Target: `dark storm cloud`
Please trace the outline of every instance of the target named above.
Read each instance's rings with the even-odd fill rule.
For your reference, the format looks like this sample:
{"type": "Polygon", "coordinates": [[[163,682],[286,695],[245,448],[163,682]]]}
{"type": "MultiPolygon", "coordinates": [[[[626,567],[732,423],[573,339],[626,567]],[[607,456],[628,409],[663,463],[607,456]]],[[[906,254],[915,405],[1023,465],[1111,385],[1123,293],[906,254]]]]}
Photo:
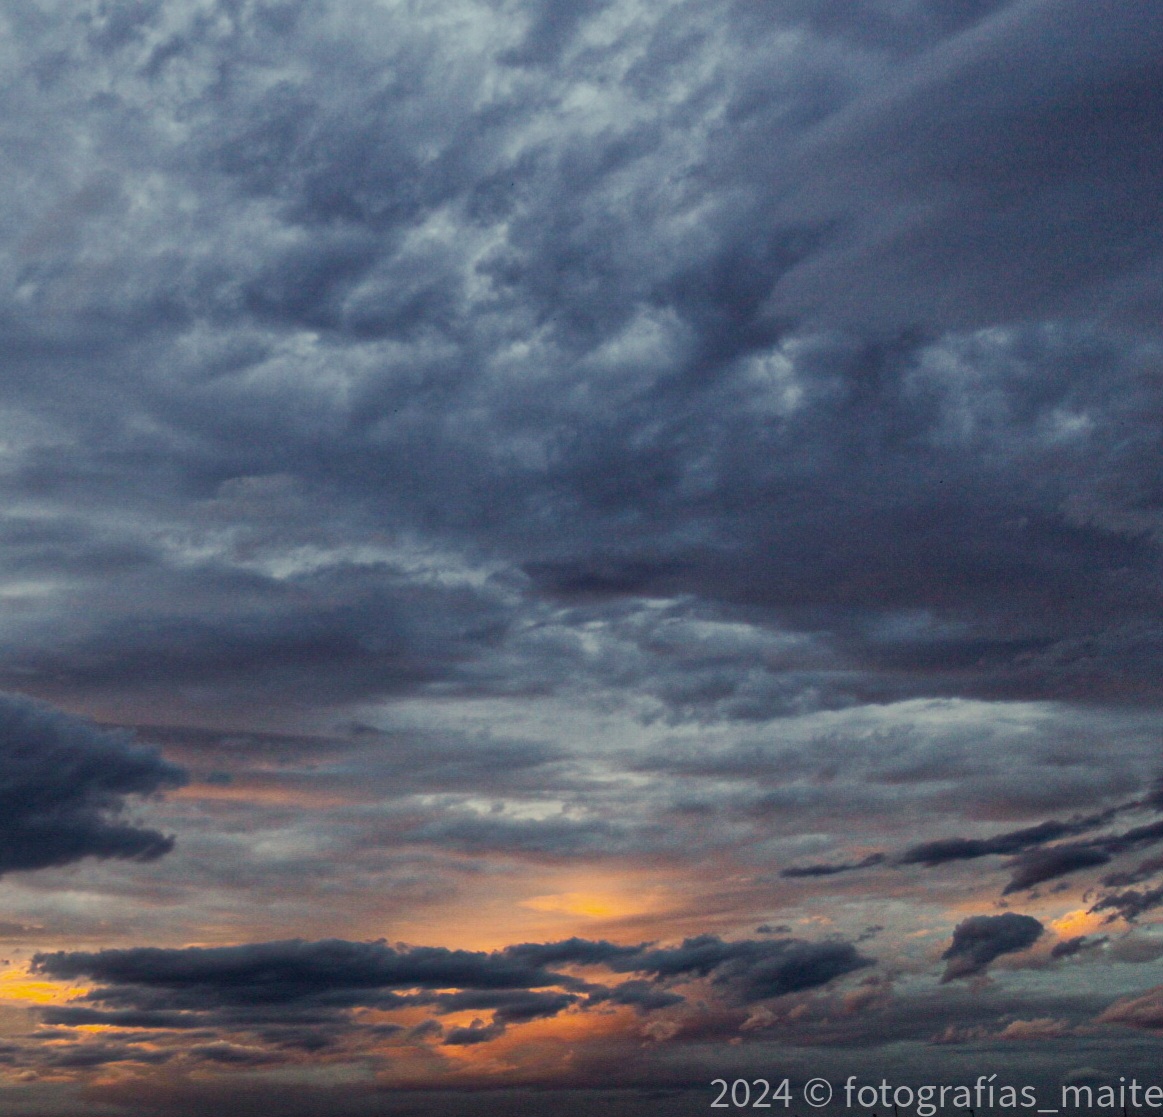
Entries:
{"type": "Polygon", "coordinates": [[[644,1014],[683,1003],[685,998],[678,994],[665,991],[653,982],[642,980],[622,981],[607,993],[594,993],[589,996],[589,1003],[609,1003],[629,1006],[644,1014]]]}
{"type": "MultiPolygon", "coordinates": [[[[1156,764],[1163,639],[1160,392],[1160,12],[1096,0],[781,0],[636,7],[618,0],[427,4],[148,1],[98,4],[67,18],[50,5],[2,4],[8,50],[0,104],[0,348],[3,352],[0,682],[115,718],[319,731],[407,711],[430,730],[356,733],[343,740],[173,740],[175,755],[222,797],[179,804],[197,846],[167,908],[151,895],[150,927],[182,912],[164,941],[218,941],[231,920],[270,919],[305,935],[352,934],[342,896],[383,894],[401,846],[416,850],[415,889],[447,903],[445,863],[656,861],[669,872],[710,855],[794,866],[739,927],[811,914],[826,881],[870,904],[887,866],[956,867],[930,895],[943,904],[990,857],[1007,859],[1011,891],[1066,877],[1159,842],[1155,823],[1107,834],[1106,805],[1126,802],[1156,764]],[[867,716],[850,741],[821,710],[867,716]],[[495,725],[495,736],[442,731],[455,720],[495,725]],[[931,698],[927,724],[896,732],[914,713],[931,698]],[[321,789],[341,805],[303,807],[321,789]]],[[[246,1066],[280,1043],[321,1052],[369,1009],[482,1013],[443,1035],[449,1046],[483,1044],[524,1020],[626,1004],[693,1046],[762,1032],[760,1009],[812,997],[868,964],[852,943],[694,937],[669,948],[571,940],[486,954],[340,942],[40,956],[45,974],[91,979],[90,998],[43,1010],[52,1027],[158,1028],[197,1043],[201,1065],[246,1066]],[[681,999],[690,981],[718,1005],[708,1013],[681,999]],[[624,981],[582,982],[572,968],[593,966],[624,981]]],[[[1082,1019],[1049,999],[909,1003],[879,987],[771,1028],[790,1045],[997,1037],[1009,1022],[1082,1019]]],[[[120,796],[165,785],[156,776],[80,796],[106,829],[74,855],[150,856],[168,840],[113,820],[120,796]]],[[[946,956],[948,978],[978,974],[1034,932],[1003,915],[961,923],[946,956]]],[[[1088,900],[1132,918],[1156,903],[1147,861],[1088,900]]]]}
{"type": "Polygon", "coordinates": [[[619,448],[634,440],[635,418],[626,414],[584,447],[576,434],[577,473],[566,458],[561,475],[582,508],[636,510],[654,526],[656,540],[637,546],[625,535],[619,549],[524,567],[546,592],[666,595],[686,592],[750,607],[756,620],[772,614],[792,630],[813,631],[815,660],[766,671],[745,660],[689,665],[686,693],[679,675],[667,689],[643,672],[677,710],[759,718],[801,710],[805,702],[829,706],[930,694],[965,694],[986,697],[1157,697],[1147,664],[1156,664],[1158,599],[1149,579],[1159,560],[1156,545],[1127,532],[1149,482],[1130,459],[1098,468],[1127,494],[1102,511],[1094,474],[1046,480],[1046,470],[1074,459],[1073,435],[1056,440],[1049,430],[1069,414],[1079,415],[1076,448],[1105,454],[1087,424],[1114,422],[1121,405],[1096,399],[1086,363],[1049,334],[993,352],[983,337],[966,347],[907,343],[848,349],[820,344],[787,358],[802,400],[776,427],[753,424],[736,411],[729,393],[687,400],[656,390],[640,417],[672,415],[653,442],[659,459],[649,491],[605,494],[595,487],[613,478],[644,476],[644,465],[624,458],[619,448]],[[717,510],[681,499],[687,446],[704,448],[703,467],[719,501],[717,510]],[[705,523],[717,542],[713,550],[672,549],[664,531],[683,520],[705,523]],[[1051,371],[1045,361],[1054,349],[1076,368],[1051,371]]]}
{"type": "Polygon", "coordinates": [[[517,945],[492,953],[342,941],[261,943],[235,947],[167,949],[144,948],[35,955],[32,970],[55,979],[90,979],[97,986],[67,1005],[47,1007],[42,1013],[44,1024],[69,1027],[95,1025],[131,1029],[246,1031],[282,1043],[286,1031],[316,1024],[327,1031],[352,1029],[351,1010],[363,1007],[387,1010],[425,1004],[441,1015],[476,1010],[491,1012],[491,1021],[449,1031],[442,1041],[453,1046],[488,1042],[510,1026],[555,1016],[575,1006],[627,1005],[644,1014],[684,1004],[684,997],[666,987],[704,978],[731,1004],[750,1004],[816,988],[873,963],[845,941],[813,943],[793,939],[728,941],[706,934],[665,949],[646,944],[630,947],[576,938],[555,943],[517,945]],[[594,967],[638,977],[610,986],[545,968],[547,964],[594,967]]]}
{"type": "Polygon", "coordinates": [[[171,851],[175,840],[157,831],[119,819],[130,796],[148,796],[186,782],[182,770],[162,759],[155,750],[134,743],[126,734],[110,732],[45,705],[16,695],[0,694],[0,873],[65,865],[87,857],[151,861],[171,851]]]}
{"type": "Polygon", "coordinates": [[[337,940],[309,943],[297,940],[234,947],[176,950],[141,948],[117,951],[36,955],[33,968],[55,978],[84,974],[101,984],[72,1004],[45,1011],[45,1024],[76,1026],[97,1023],[116,1028],[213,1029],[264,1035],[279,1045],[305,1025],[318,1025],[324,1035],[351,1030],[350,1010],[369,1006],[383,1010],[425,1004],[444,1014],[474,1009],[493,1011],[493,1030],[487,1038],[501,1034],[507,1025],[556,1015],[580,1000],[576,993],[538,991],[547,986],[586,987],[577,979],[495,954],[434,948],[391,948],[382,943],[362,943],[337,940]]]}
{"type": "MultiPolygon", "coordinates": [[[[326,1006],[359,1003],[359,991],[393,988],[528,990],[552,985],[578,986],[578,980],[545,968],[546,964],[603,966],[616,972],[644,972],[659,978],[718,975],[727,983],[741,976],[758,977],[787,991],[808,988],[870,963],[846,943],[808,943],[793,939],[729,941],[708,934],[688,939],[677,947],[627,946],[576,938],[555,943],[515,945],[492,954],[432,947],[390,947],[383,943],[334,940],[313,943],[294,940],[229,947],[170,949],[153,948],[37,954],[33,969],[61,980],[85,976],[133,996],[155,989],[167,991],[181,1008],[310,1003],[326,1006]]],[[[82,999],[106,1002],[122,994],[103,990],[82,999]]],[[[458,1007],[481,1007],[466,1000],[458,1007]]]]}
{"type": "Polygon", "coordinates": [[[1009,912],[996,916],[972,916],[955,927],[951,944],[941,957],[948,962],[942,981],[947,982],[957,978],[971,977],[983,972],[993,960],[1004,954],[1022,951],[1033,945],[1043,933],[1044,927],[1038,920],[1030,916],[1009,912]]]}
{"type": "Polygon", "coordinates": [[[146,583],[142,600],[128,597],[103,616],[95,610],[80,629],[61,618],[40,638],[41,647],[24,646],[8,652],[6,676],[29,688],[94,690],[167,689],[182,681],[230,692],[244,672],[248,691],[298,689],[301,701],[415,689],[440,681],[472,689],[475,681],[459,667],[501,636],[508,623],[495,593],[422,585],[388,566],[334,567],[325,573],[286,580],[218,569],[190,570],[176,576],[159,565],[135,576],[146,583]]]}
{"type": "Polygon", "coordinates": [[[610,968],[626,971],[648,972],[662,979],[691,975],[712,976],[713,983],[727,988],[745,1004],[824,985],[838,977],[873,964],[873,960],[861,955],[850,942],[809,943],[791,939],[725,941],[711,934],[685,939],[679,947],[644,951],[635,959],[610,961],[610,968]]]}
{"type": "Polygon", "coordinates": [[[361,995],[380,989],[418,987],[436,989],[458,986],[485,989],[521,989],[558,984],[562,978],[545,969],[478,952],[419,947],[399,950],[378,942],[323,941],[314,943],[293,940],[240,946],[175,950],[150,948],[36,955],[35,969],[60,979],[85,975],[124,991],[148,997],[150,989],[164,991],[175,1007],[205,1008],[291,1004],[316,1004],[326,1007],[361,1003],[361,995]]]}
{"type": "Polygon", "coordinates": [[[72,569],[116,603],[72,630],[80,589],[54,589],[0,656],[40,691],[198,687],[208,703],[229,694],[241,668],[264,693],[321,703],[442,688],[527,693],[582,682],[651,694],[676,717],[754,719],[929,694],[1157,701],[1160,620],[1152,487],[1159,459],[1151,346],[1128,331],[1153,289],[1136,278],[1160,250],[1143,202],[1157,184],[1154,13],[1060,4],[770,4],[763,14],[696,3],[610,31],[610,4],[530,6],[490,37],[436,35],[357,2],[282,10],[255,3],[199,13],[165,5],[15,26],[31,70],[8,94],[12,118],[39,122],[62,146],[26,161],[10,218],[27,229],[5,318],[25,435],[6,481],[14,496],[51,501],[71,534],[34,542],[16,523],[7,554],[31,574],[72,569]],[[796,654],[758,661],[743,647],[677,655],[645,634],[628,669],[614,655],[544,657],[522,621],[539,614],[528,590],[577,602],[675,594],[812,637],[796,654]],[[338,552],[386,530],[507,568],[506,592],[453,592],[338,552]],[[103,165],[69,171],[63,119],[93,137],[103,165]],[[1069,319],[1099,291],[1111,310],[1106,331],[1069,319]],[[618,100],[567,113],[571,89],[616,89],[618,100]],[[158,530],[92,512],[131,505],[158,530]],[[287,572],[287,557],[307,547],[312,571],[287,572]],[[87,96],[108,75],[117,98],[87,96]]]}
{"type": "Polygon", "coordinates": [[[575,937],[567,940],[543,944],[531,943],[517,944],[507,947],[504,952],[507,957],[538,967],[560,965],[605,965],[616,966],[620,963],[625,964],[642,956],[643,947],[622,945],[603,940],[597,941],[575,937]]]}
{"type": "Polygon", "coordinates": [[[1163,821],[1159,821],[1132,828],[1121,834],[1097,841],[1104,849],[1113,854],[1123,853],[1151,845],[1163,840],[1163,821]]]}

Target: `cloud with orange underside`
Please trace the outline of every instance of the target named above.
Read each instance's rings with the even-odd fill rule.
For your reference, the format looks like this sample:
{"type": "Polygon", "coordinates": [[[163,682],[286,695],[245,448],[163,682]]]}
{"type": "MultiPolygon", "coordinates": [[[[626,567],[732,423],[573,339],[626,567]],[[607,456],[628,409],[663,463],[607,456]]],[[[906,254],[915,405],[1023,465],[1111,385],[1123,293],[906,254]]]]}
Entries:
{"type": "Polygon", "coordinates": [[[1094,914],[1084,907],[1066,913],[1057,919],[1049,922],[1049,926],[1060,938],[1065,939],[1073,938],[1097,932],[1105,926],[1105,916],[1094,914]]]}

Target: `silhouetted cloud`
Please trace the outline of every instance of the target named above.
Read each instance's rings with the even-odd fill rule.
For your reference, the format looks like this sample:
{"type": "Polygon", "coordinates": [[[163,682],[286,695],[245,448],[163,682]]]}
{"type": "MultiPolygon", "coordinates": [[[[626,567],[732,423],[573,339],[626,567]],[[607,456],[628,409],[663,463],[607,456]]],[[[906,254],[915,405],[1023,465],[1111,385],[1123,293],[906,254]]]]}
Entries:
{"type": "Polygon", "coordinates": [[[1151,889],[1129,889],[1108,894],[1095,903],[1090,910],[1094,912],[1112,912],[1108,918],[1110,922],[1119,917],[1132,922],[1145,912],[1163,905],[1163,886],[1151,889]]]}
{"type": "Polygon", "coordinates": [[[1030,916],[1008,912],[997,916],[973,916],[958,924],[954,931],[951,944],[941,957],[948,962],[942,981],[947,982],[957,978],[971,977],[983,972],[993,960],[1004,954],[1022,951],[1033,945],[1043,933],[1044,928],[1040,921],[1030,916]]]}
{"type": "Polygon", "coordinates": [[[558,984],[562,977],[538,966],[496,954],[432,947],[397,949],[380,942],[289,940],[227,947],[172,949],[153,948],[40,954],[32,962],[36,970],[59,978],[88,977],[126,991],[120,995],[150,997],[150,990],[164,991],[179,1006],[196,1010],[228,1006],[249,1007],[284,1004],[316,1004],[327,1007],[358,1003],[362,993],[383,989],[460,987],[501,990],[522,989],[558,984]]]}
{"type": "Polygon", "coordinates": [[[610,962],[611,968],[651,973],[660,978],[690,975],[712,976],[714,984],[730,987],[745,1004],[823,985],[838,977],[872,964],[872,960],[861,955],[850,942],[809,943],[791,939],[725,941],[711,934],[685,939],[680,946],[671,949],[645,950],[636,958],[610,962]]]}
{"type": "Polygon", "coordinates": [[[899,860],[901,864],[921,864],[932,867],[950,861],[969,860],[987,856],[1015,854],[1041,846],[1051,841],[1097,828],[1109,822],[1114,813],[1108,812],[1101,815],[1069,822],[1048,821],[1035,826],[1005,833],[986,839],[942,839],[913,846],[900,855],[899,860]]]}
{"type": "MultiPolygon", "coordinates": [[[[1156,804],[1150,796],[1145,802],[1131,801],[1108,809],[1098,814],[1063,822],[1055,820],[982,839],[948,838],[920,843],[891,858],[883,853],[872,854],[859,861],[792,867],[781,871],[781,876],[788,878],[828,877],[888,863],[897,866],[920,864],[930,868],[950,863],[1000,855],[1015,855],[1007,865],[1012,871],[1011,879],[1003,890],[1003,895],[1031,888],[1040,883],[1110,862],[1114,856],[1163,840],[1163,822],[1148,823],[1123,832],[1075,843],[1053,844],[1061,839],[1106,826],[1122,812],[1156,804]]],[[[1117,874],[1104,879],[1104,883],[1131,883],[1151,875],[1155,861],[1147,861],[1136,874],[1117,874]]]]}
{"type": "Polygon", "coordinates": [[[150,861],[171,851],[175,840],[157,831],[120,820],[129,796],[147,796],[185,783],[183,770],[163,760],[154,749],[134,744],[127,734],[110,732],[24,697],[0,694],[0,873],[65,865],[87,857],[150,861]]]}
{"type": "Polygon", "coordinates": [[[1011,879],[1003,890],[1003,894],[1028,889],[1041,882],[1057,878],[1084,869],[1108,863],[1111,858],[1110,854],[1092,846],[1081,844],[1052,847],[1025,853],[1015,861],[1011,879]]]}
{"type": "Polygon", "coordinates": [[[708,934],[685,940],[677,947],[625,946],[576,938],[547,944],[519,944],[491,953],[428,947],[391,947],[381,942],[291,940],[229,947],[170,949],[153,948],[37,954],[32,962],[33,971],[57,979],[91,979],[97,986],[67,1005],[45,1008],[44,1023],[76,1027],[97,1024],[117,1028],[191,1029],[299,1025],[349,1026],[351,1009],[369,1007],[385,1010],[423,1004],[442,1014],[484,1009],[492,1013],[490,1024],[448,1031],[442,1042],[454,1045],[476,1044],[500,1036],[507,1026],[555,1016],[574,1006],[622,1004],[646,1013],[683,1003],[684,998],[659,985],[706,977],[733,1002],[746,1004],[816,988],[873,963],[846,942],[811,943],[793,939],[729,941],[708,934]],[[587,966],[646,976],[610,986],[549,969],[547,965],[587,966]]]}
{"type": "Polygon", "coordinates": [[[1101,878],[1100,883],[1105,887],[1123,887],[1144,882],[1163,872],[1163,856],[1159,855],[1146,859],[1133,869],[1107,874],[1101,878]]]}
{"type": "Polygon", "coordinates": [[[1014,871],[1011,880],[1004,890],[1005,894],[1031,887],[1038,883],[1063,876],[1076,871],[1108,863],[1114,856],[1150,845],[1163,840],[1163,822],[1156,822],[1132,828],[1122,833],[1084,842],[1033,850],[1022,854],[1012,863],[1014,871]]]}

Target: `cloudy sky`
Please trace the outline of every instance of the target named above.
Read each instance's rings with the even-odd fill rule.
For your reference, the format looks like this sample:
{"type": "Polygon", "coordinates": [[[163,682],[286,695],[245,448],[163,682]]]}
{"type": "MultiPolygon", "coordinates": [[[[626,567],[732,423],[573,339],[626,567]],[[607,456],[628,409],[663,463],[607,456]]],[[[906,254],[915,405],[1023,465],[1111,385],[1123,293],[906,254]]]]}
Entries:
{"type": "Polygon", "coordinates": [[[1163,1016],[1163,8],[1146,0],[28,0],[0,0],[0,1080],[0,1109],[17,1117],[508,1115],[704,1113],[717,1077],[963,1082],[1155,1081],[1163,1016]]]}

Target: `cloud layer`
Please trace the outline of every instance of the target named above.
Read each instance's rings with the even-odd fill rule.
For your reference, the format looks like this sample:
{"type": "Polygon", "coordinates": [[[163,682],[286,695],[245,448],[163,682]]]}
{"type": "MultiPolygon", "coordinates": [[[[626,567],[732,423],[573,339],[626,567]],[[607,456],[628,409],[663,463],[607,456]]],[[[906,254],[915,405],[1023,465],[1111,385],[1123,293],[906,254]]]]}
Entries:
{"type": "MultiPolygon", "coordinates": [[[[165,950],[150,948],[41,954],[32,958],[32,972],[60,980],[92,979],[98,985],[69,1004],[42,1012],[45,1024],[70,1027],[99,1025],[107,1029],[208,1030],[230,1034],[257,1032],[261,1043],[299,1042],[308,1026],[318,1047],[327,1047],[353,1027],[352,1009],[397,1010],[420,1004],[442,1016],[467,1011],[492,1011],[490,1023],[422,1030],[416,1037],[434,1036],[447,1046],[477,1045],[503,1036],[506,1027],[597,1006],[624,1005],[643,1013],[683,1004],[685,998],[669,989],[702,978],[728,1002],[745,1005],[817,988],[872,963],[847,942],[812,943],[788,938],[728,942],[707,934],[672,947],[624,946],[576,938],[555,943],[518,945],[490,953],[333,940],[317,942],[295,940],[226,947],[165,950]],[[636,977],[611,986],[547,967],[604,968],[636,977]]],[[[403,1024],[378,1022],[369,1029],[375,1037],[406,1031],[403,1024]]]]}
{"type": "MultiPolygon", "coordinates": [[[[981,1051],[1050,1084],[1091,1066],[1152,1067],[1154,921],[1163,905],[1159,727],[1163,650],[1161,550],[1163,14],[1112,0],[588,0],[94,0],[0,0],[0,611],[0,934],[0,1088],[37,1113],[118,1105],[147,1114],[220,1112],[222,1080],[259,1113],[465,1112],[479,1088],[555,1088],[562,1107],[592,1113],[595,1084],[625,1088],[610,1112],[703,1111],[714,1075],[866,1073],[891,1043],[903,1070],[968,1075],[981,1051]]],[[[527,1095],[495,1096],[496,1112],[529,1112],[527,1095]]]]}

